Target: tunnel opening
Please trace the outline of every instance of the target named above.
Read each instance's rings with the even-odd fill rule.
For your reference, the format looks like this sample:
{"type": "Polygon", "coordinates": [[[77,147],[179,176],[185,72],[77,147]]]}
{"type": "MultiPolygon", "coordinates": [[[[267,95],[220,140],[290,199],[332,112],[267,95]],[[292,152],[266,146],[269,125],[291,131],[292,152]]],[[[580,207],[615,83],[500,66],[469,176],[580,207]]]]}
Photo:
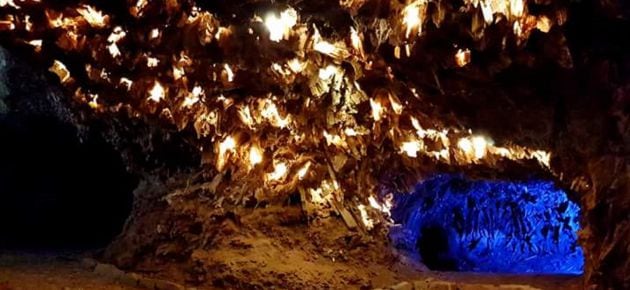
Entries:
{"type": "Polygon", "coordinates": [[[534,179],[522,181],[473,179],[457,174],[440,174],[418,184],[412,193],[399,195],[391,213],[396,223],[402,225],[391,233],[395,245],[420,259],[430,270],[441,271],[507,273],[518,274],[565,274],[576,275],[583,274],[584,256],[577,237],[580,214],[579,206],[568,198],[566,193],[554,185],[553,181],[534,179]]]}
{"type": "Polygon", "coordinates": [[[95,132],[79,137],[75,126],[53,117],[13,112],[6,115],[0,115],[0,194],[2,200],[0,204],[0,247],[5,249],[24,250],[84,250],[100,248],[108,244],[120,233],[131,210],[133,198],[132,192],[137,182],[136,178],[127,172],[119,154],[95,132]]]}

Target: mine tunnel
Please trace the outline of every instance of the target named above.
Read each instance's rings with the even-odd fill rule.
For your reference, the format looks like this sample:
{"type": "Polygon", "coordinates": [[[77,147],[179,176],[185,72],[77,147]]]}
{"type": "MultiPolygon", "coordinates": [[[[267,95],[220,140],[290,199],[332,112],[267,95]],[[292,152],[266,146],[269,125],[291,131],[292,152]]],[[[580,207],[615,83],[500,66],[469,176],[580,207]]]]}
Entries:
{"type": "Polygon", "coordinates": [[[119,152],[94,129],[79,128],[73,120],[74,116],[68,109],[68,103],[61,100],[56,84],[44,75],[42,70],[26,64],[24,58],[10,53],[2,48],[0,52],[0,225],[0,250],[26,251],[75,252],[101,249],[112,241],[121,231],[130,214],[137,178],[130,173],[119,152]]]}
{"type": "Polygon", "coordinates": [[[406,248],[417,255],[430,269],[440,271],[537,274],[556,274],[579,275],[583,272],[584,257],[577,238],[579,227],[579,206],[568,198],[567,194],[549,181],[534,179],[523,181],[470,179],[461,174],[441,174],[419,183],[411,194],[400,195],[393,210],[393,217],[403,227],[391,233],[399,247],[406,248]]]}
{"type": "Polygon", "coordinates": [[[211,1],[189,0],[0,0],[0,290],[11,289],[191,289],[595,289],[630,289],[630,37],[630,1],[618,0],[283,0],[211,1]]]}
{"type": "Polygon", "coordinates": [[[75,128],[52,117],[10,114],[0,118],[0,192],[2,201],[0,205],[0,226],[3,230],[0,239],[0,247],[18,249],[32,249],[51,250],[58,249],[77,250],[103,247],[113,240],[122,230],[124,222],[129,217],[133,197],[132,193],[137,181],[127,172],[119,154],[101,139],[96,136],[87,136],[81,141],[75,128]]]}

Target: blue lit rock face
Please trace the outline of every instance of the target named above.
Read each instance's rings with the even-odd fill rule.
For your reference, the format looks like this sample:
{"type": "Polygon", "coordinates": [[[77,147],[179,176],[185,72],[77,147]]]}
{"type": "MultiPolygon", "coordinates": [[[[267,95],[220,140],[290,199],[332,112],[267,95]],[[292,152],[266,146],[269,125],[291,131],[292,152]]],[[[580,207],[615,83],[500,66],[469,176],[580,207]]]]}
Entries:
{"type": "Polygon", "coordinates": [[[518,273],[548,273],[581,274],[584,262],[582,250],[577,243],[577,231],[579,227],[579,207],[567,198],[566,193],[554,186],[552,182],[538,180],[522,182],[479,180],[470,180],[458,175],[440,175],[420,183],[412,194],[402,195],[396,200],[392,218],[403,227],[392,231],[392,239],[397,246],[417,253],[431,270],[518,273]]]}

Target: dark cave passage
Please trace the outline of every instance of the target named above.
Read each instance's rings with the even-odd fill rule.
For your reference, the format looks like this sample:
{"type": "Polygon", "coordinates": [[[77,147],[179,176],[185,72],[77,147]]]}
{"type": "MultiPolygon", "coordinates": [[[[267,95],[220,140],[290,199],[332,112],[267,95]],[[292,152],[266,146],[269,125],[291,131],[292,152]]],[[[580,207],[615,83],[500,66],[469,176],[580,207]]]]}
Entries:
{"type": "Polygon", "coordinates": [[[418,255],[430,270],[445,271],[556,274],[582,274],[584,262],[582,250],[577,242],[577,231],[579,227],[579,207],[567,198],[566,193],[554,186],[553,182],[541,180],[515,181],[468,179],[460,175],[438,175],[419,184],[413,193],[399,196],[393,211],[393,216],[396,223],[402,224],[402,228],[391,234],[396,245],[418,255]]]}
{"type": "Polygon", "coordinates": [[[17,113],[11,113],[4,116],[0,115],[0,247],[10,249],[84,249],[101,247],[109,243],[122,229],[123,225],[131,210],[132,202],[132,192],[137,182],[134,177],[127,173],[120,157],[114,150],[95,134],[89,134],[82,143],[71,125],[62,123],[56,119],[47,117],[24,116],[17,113]]]}

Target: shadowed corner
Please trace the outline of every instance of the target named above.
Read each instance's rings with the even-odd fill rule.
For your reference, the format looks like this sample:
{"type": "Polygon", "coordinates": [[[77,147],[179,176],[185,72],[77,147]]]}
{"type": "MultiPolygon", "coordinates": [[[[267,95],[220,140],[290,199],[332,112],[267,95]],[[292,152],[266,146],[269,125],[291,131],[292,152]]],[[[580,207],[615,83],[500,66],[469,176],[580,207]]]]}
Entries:
{"type": "Polygon", "coordinates": [[[88,136],[82,143],[72,126],[51,118],[14,114],[10,114],[0,119],[0,194],[2,200],[0,204],[0,226],[3,230],[0,240],[0,247],[23,250],[93,249],[105,246],[120,232],[131,210],[132,200],[132,191],[136,183],[135,178],[127,172],[118,153],[96,136],[88,136]]]}

